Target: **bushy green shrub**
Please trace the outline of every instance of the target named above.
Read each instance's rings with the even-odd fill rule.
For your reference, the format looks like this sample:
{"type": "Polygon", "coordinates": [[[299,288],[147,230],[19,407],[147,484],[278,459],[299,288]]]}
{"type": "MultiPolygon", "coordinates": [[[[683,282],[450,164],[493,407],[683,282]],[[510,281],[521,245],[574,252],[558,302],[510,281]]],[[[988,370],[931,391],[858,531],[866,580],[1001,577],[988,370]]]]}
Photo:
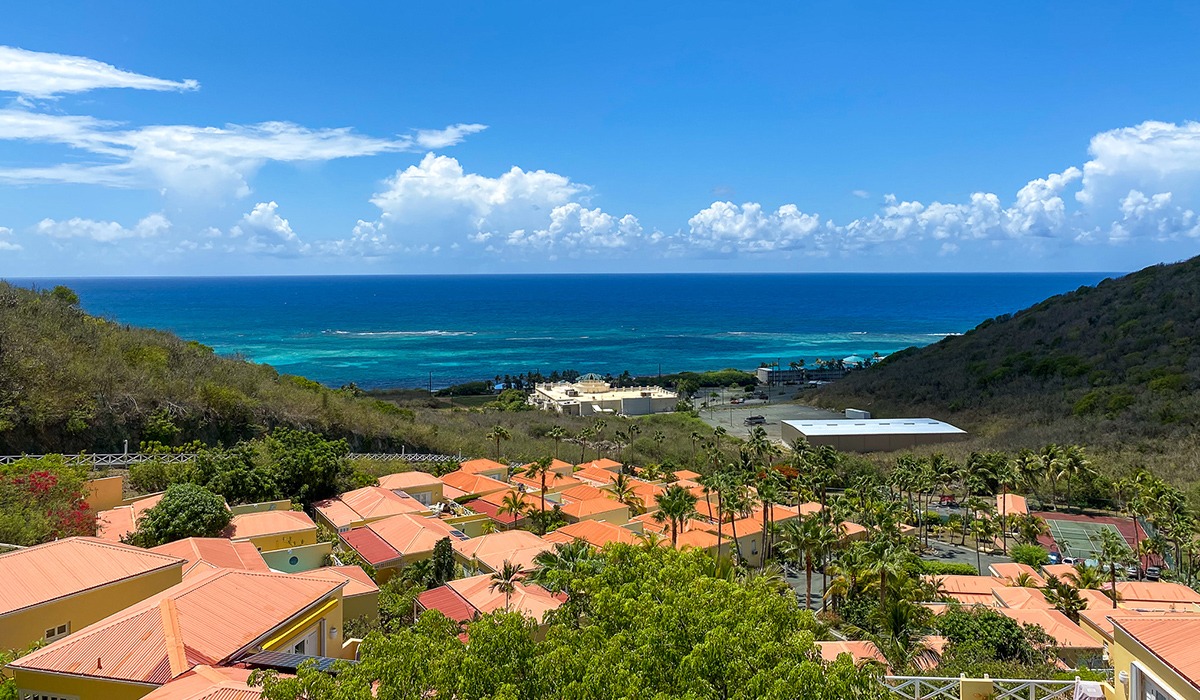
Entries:
{"type": "Polygon", "coordinates": [[[1047,550],[1039,545],[1027,544],[1018,544],[1011,547],[1009,551],[1011,556],[1016,562],[1028,565],[1035,568],[1045,565],[1049,561],[1047,550]]]}

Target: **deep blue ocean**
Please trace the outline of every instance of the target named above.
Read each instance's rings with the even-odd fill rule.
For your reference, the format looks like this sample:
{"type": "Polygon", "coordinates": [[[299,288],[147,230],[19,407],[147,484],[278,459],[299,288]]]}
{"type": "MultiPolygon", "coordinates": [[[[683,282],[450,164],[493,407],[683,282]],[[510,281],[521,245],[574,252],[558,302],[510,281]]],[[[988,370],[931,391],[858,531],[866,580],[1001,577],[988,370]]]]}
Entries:
{"type": "Polygon", "coordinates": [[[1019,310],[1047,297],[1101,281],[1108,274],[1048,274],[862,274],[273,277],[252,278],[123,278],[14,281],[23,285],[67,284],[78,292],[85,310],[127,324],[165,329],[213,347],[220,355],[239,355],[335,386],[352,381],[365,388],[419,386],[440,386],[522,372],[573,369],[583,372],[647,374],[732,367],[752,369],[763,363],[889,353],[968,330],[986,318],[1019,310]]]}

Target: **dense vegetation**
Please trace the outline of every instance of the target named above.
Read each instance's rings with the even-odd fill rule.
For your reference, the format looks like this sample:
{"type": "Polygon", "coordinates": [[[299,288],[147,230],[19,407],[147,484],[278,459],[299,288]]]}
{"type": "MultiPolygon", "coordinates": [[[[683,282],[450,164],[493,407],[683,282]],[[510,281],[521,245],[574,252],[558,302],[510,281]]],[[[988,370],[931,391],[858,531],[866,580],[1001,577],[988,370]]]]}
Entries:
{"type": "Polygon", "coordinates": [[[87,469],[66,463],[60,456],[49,456],[42,459],[20,459],[10,464],[0,465],[0,543],[22,546],[31,546],[57,538],[78,535],[92,535],[95,531],[94,518],[86,502],[86,489],[87,469]]]}
{"type": "Polygon", "coordinates": [[[826,406],[867,408],[882,417],[909,414],[932,415],[959,423],[980,437],[967,449],[1022,449],[1049,443],[1083,443],[1097,451],[1122,454],[1120,461],[1154,464],[1159,475],[1194,481],[1200,470],[1193,434],[1200,416],[1200,328],[1200,262],[1199,258],[1176,264],[1154,266],[1132,274],[1051,298],[1017,313],[989,319],[962,336],[947,338],[931,346],[895,353],[882,362],[821,389],[815,399],[826,406]]]}
{"type": "Polygon", "coordinates": [[[362,643],[360,664],[344,668],[336,678],[303,668],[296,679],[268,677],[264,697],[274,700],[308,697],[342,699],[455,697],[463,700],[499,698],[529,700],[545,698],[738,698],[819,699],[884,698],[888,692],[877,681],[878,668],[857,669],[847,655],[832,664],[822,664],[812,642],[823,633],[812,614],[800,609],[791,593],[766,578],[751,577],[731,580],[713,575],[713,559],[696,550],[682,552],[654,546],[615,546],[559,569],[561,585],[575,592],[577,605],[554,617],[543,637],[535,622],[501,610],[465,625],[470,644],[461,641],[459,626],[434,611],[423,614],[415,626],[387,634],[375,631],[362,643]]]}

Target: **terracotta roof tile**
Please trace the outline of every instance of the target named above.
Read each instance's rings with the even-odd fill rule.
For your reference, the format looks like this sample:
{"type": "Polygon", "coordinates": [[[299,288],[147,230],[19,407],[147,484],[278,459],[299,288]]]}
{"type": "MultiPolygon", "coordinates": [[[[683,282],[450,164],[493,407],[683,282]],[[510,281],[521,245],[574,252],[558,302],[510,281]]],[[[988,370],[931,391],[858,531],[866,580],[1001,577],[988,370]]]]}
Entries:
{"type": "Polygon", "coordinates": [[[466,560],[477,559],[495,572],[501,570],[506,560],[526,570],[536,568],[533,561],[537,554],[554,549],[553,545],[535,534],[524,530],[513,530],[488,534],[465,540],[452,540],[452,545],[455,551],[466,560]]]}
{"type": "Polygon", "coordinates": [[[391,490],[420,489],[437,486],[442,484],[441,480],[429,473],[413,470],[383,476],[379,478],[379,486],[391,490]]]}
{"type": "Polygon", "coordinates": [[[250,687],[247,682],[252,670],[248,669],[225,667],[214,668],[206,665],[201,665],[143,696],[143,700],[256,700],[261,697],[262,687],[250,687]]]}
{"type": "Polygon", "coordinates": [[[1150,611],[1105,607],[1090,607],[1080,612],[1081,627],[1086,624],[1098,631],[1108,639],[1112,639],[1114,631],[1113,621],[1122,622],[1138,619],[1178,619],[1200,620],[1200,613],[1192,613],[1161,611],[1150,611]]]}
{"type": "Polygon", "coordinates": [[[995,587],[992,592],[993,597],[1004,607],[1010,608],[1029,609],[1033,608],[1042,609],[1054,609],[1053,605],[1047,601],[1042,591],[1037,588],[1015,587],[995,587]]]}
{"type": "Polygon", "coordinates": [[[1003,562],[990,565],[989,570],[992,575],[1009,583],[1015,582],[1019,578],[1021,574],[1027,574],[1032,578],[1032,582],[1040,586],[1045,584],[1044,578],[1032,567],[1026,564],[1015,562],[1003,562]]]}
{"type": "Polygon", "coordinates": [[[400,553],[372,530],[366,527],[362,527],[345,532],[339,535],[342,540],[372,566],[377,566],[400,558],[400,553]]]}
{"type": "Polygon", "coordinates": [[[839,655],[845,653],[850,654],[856,663],[861,663],[867,661],[877,661],[886,665],[886,659],[876,645],[869,641],[817,641],[816,644],[824,661],[829,662],[836,661],[839,655]]]}
{"type": "Polygon", "coordinates": [[[488,477],[470,473],[465,471],[459,470],[440,477],[443,483],[467,494],[489,494],[510,489],[510,484],[488,477]]]}
{"type": "Polygon", "coordinates": [[[1200,604],[1200,593],[1193,590],[1182,584],[1170,582],[1132,581],[1117,582],[1117,589],[1119,596],[1119,601],[1131,607],[1139,607],[1138,603],[1180,604],[1181,606],[1191,604],[1200,604]]]}
{"type": "Polygon", "coordinates": [[[317,578],[337,582],[345,582],[347,586],[343,587],[343,598],[379,593],[379,587],[361,567],[356,566],[319,567],[318,568],[292,575],[310,578],[317,578]]]}
{"type": "Polygon", "coordinates": [[[997,494],[996,499],[996,513],[1009,515],[1018,514],[1027,514],[1029,513],[1025,496],[1009,493],[1007,494],[997,494]]]}
{"type": "Polygon", "coordinates": [[[224,569],[197,576],[19,659],[13,666],[25,669],[163,685],[173,677],[172,666],[217,665],[335,592],[346,584],[291,575],[240,571],[224,569]],[[182,658],[173,659],[173,647],[180,650],[182,658]]]}
{"type": "Polygon", "coordinates": [[[464,535],[450,525],[436,518],[405,514],[400,514],[370,523],[364,528],[356,529],[342,535],[344,540],[352,533],[362,529],[369,529],[380,539],[401,555],[409,556],[432,551],[438,540],[449,538],[453,541],[464,535]]]}
{"type": "Polygon", "coordinates": [[[507,472],[508,466],[490,459],[482,458],[470,460],[460,463],[459,470],[470,474],[478,474],[491,471],[500,470],[507,472]]]}
{"type": "Polygon", "coordinates": [[[1062,613],[1056,610],[998,608],[998,612],[1022,624],[1030,624],[1040,627],[1054,640],[1060,648],[1099,648],[1103,645],[1085,632],[1062,613]]]}
{"type": "Polygon", "coordinates": [[[626,528],[601,521],[586,520],[563,526],[545,536],[546,541],[554,543],[572,542],[576,539],[580,539],[597,548],[601,548],[610,543],[615,542],[629,544],[635,544],[640,541],[636,534],[626,528]]]}
{"type": "Polygon", "coordinates": [[[444,585],[420,593],[417,597],[417,602],[426,610],[436,610],[455,622],[464,623],[475,618],[480,613],[455,590],[444,585]]]}
{"type": "Polygon", "coordinates": [[[224,568],[267,572],[269,568],[255,546],[249,542],[234,542],[225,538],[194,538],[180,540],[152,548],[151,551],[170,556],[180,557],[187,561],[184,571],[185,577],[194,572],[214,568],[224,568]]]}
{"type": "Polygon", "coordinates": [[[561,507],[562,513],[571,517],[582,519],[603,514],[613,514],[624,519],[628,519],[629,511],[628,507],[610,498],[603,497],[583,500],[572,500],[564,502],[561,507]]]}
{"type": "Polygon", "coordinates": [[[1194,687],[1200,688],[1200,649],[1195,640],[1200,637],[1200,619],[1189,618],[1185,619],[1148,617],[1141,619],[1122,620],[1115,622],[1118,626],[1149,650],[1194,687]]]}
{"type": "Polygon", "coordinates": [[[588,483],[595,486],[602,486],[614,482],[618,474],[614,472],[603,469],[592,467],[586,467],[583,469],[575,472],[573,476],[578,480],[588,483]]]}
{"type": "Polygon", "coordinates": [[[146,511],[159,503],[164,495],[160,493],[137,500],[127,505],[118,506],[109,510],[101,511],[97,514],[98,522],[97,537],[112,542],[120,542],[122,538],[134,532],[136,528],[137,521],[146,511]]]}
{"type": "Polygon", "coordinates": [[[230,538],[236,540],[255,537],[298,532],[316,529],[316,525],[308,515],[301,511],[285,510],[274,510],[236,515],[232,518],[228,531],[230,538]]]}
{"type": "Polygon", "coordinates": [[[314,507],[328,521],[338,528],[347,527],[358,521],[377,519],[403,513],[428,513],[428,508],[407,494],[398,494],[389,489],[377,486],[370,486],[344,493],[337,497],[316,503],[314,507]]]}
{"type": "Polygon", "coordinates": [[[124,580],[136,576],[173,567],[183,567],[185,559],[175,556],[170,556],[131,546],[87,537],[72,537],[0,555],[0,611],[1,615],[124,580]]]}
{"type": "MultiPolygon", "coordinates": [[[[453,590],[474,608],[485,614],[505,607],[506,595],[492,587],[492,576],[486,574],[448,582],[445,587],[453,590]]],[[[537,585],[518,582],[509,602],[511,610],[521,613],[536,620],[542,621],[547,613],[560,607],[564,601],[537,585]]]]}
{"type": "MultiPolygon", "coordinates": [[[[565,476],[556,472],[551,472],[546,475],[546,485],[547,491],[555,489],[560,490],[583,484],[580,480],[570,476],[565,476]]],[[[524,474],[520,474],[515,476],[510,480],[514,483],[522,484],[536,492],[541,491],[541,476],[531,477],[524,474]]]]}
{"type": "Polygon", "coordinates": [[[619,462],[607,458],[603,458],[576,465],[581,469],[588,469],[592,468],[602,470],[613,472],[619,472],[623,465],[619,462]]]}
{"type": "Polygon", "coordinates": [[[526,516],[509,513],[499,513],[499,506],[481,499],[476,499],[466,502],[464,505],[477,513],[484,515],[497,522],[507,526],[512,526],[525,518],[526,516]]]}

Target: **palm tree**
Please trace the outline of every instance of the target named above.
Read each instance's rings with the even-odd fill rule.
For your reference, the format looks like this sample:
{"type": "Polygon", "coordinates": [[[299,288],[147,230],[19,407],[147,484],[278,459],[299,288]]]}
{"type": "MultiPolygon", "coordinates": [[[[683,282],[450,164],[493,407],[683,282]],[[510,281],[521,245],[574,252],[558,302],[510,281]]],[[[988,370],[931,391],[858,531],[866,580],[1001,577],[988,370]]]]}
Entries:
{"type": "Polygon", "coordinates": [[[658,511],[653,515],[656,521],[662,523],[669,523],[671,532],[671,541],[673,546],[677,546],[678,532],[687,519],[694,514],[697,497],[686,489],[678,485],[671,485],[657,498],[658,511]]]}
{"type": "Polygon", "coordinates": [[[768,553],[772,550],[768,537],[774,526],[774,506],[781,496],[782,490],[781,478],[776,470],[768,467],[759,477],[756,487],[762,507],[762,529],[761,544],[762,558],[760,564],[760,569],[766,564],[768,553]]]}
{"type": "Polygon", "coordinates": [[[624,473],[618,473],[611,485],[611,491],[619,502],[628,507],[632,515],[636,516],[642,514],[645,510],[643,499],[635,493],[633,479],[628,475],[624,473]]]}
{"type": "Polygon", "coordinates": [[[1049,534],[1049,528],[1044,519],[1032,514],[1023,514],[1018,517],[1016,525],[1019,542],[1026,544],[1037,544],[1040,537],[1049,534]]]}
{"type": "Polygon", "coordinates": [[[553,592],[564,592],[570,600],[579,594],[573,590],[573,583],[584,577],[598,572],[603,565],[604,560],[591,545],[581,539],[570,542],[556,544],[554,549],[540,552],[533,558],[537,568],[528,574],[525,580],[536,583],[553,592]]]}
{"type": "Polygon", "coordinates": [[[1047,444],[1038,454],[1039,464],[1043,475],[1051,481],[1051,508],[1057,511],[1057,493],[1056,489],[1057,481],[1061,468],[1062,449],[1054,444],[1047,444]]]}
{"type": "Polygon", "coordinates": [[[650,439],[655,443],[655,453],[661,460],[662,444],[665,441],[666,437],[665,433],[661,430],[655,430],[650,439]]]}
{"type": "Polygon", "coordinates": [[[720,471],[714,471],[700,479],[704,488],[706,500],[711,507],[710,495],[715,494],[717,498],[716,510],[717,514],[717,535],[718,539],[717,552],[717,559],[721,558],[723,543],[723,523],[724,519],[723,496],[725,490],[728,486],[729,480],[725,473],[720,471]]]}
{"type": "Polygon", "coordinates": [[[424,587],[428,587],[435,578],[434,563],[432,559],[423,559],[411,563],[404,567],[401,577],[406,581],[424,587]]]}
{"type": "Polygon", "coordinates": [[[713,435],[715,442],[716,449],[720,449],[721,438],[727,434],[727,430],[724,428],[719,426],[713,429],[713,435]]]}
{"type": "Polygon", "coordinates": [[[693,465],[696,464],[696,447],[697,443],[704,440],[704,436],[698,431],[692,431],[689,437],[691,444],[691,461],[693,465]]]}
{"type": "Polygon", "coordinates": [[[496,457],[496,461],[500,462],[500,442],[503,440],[510,440],[512,437],[510,432],[503,426],[499,425],[495,425],[490,432],[485,435],[485,439],[494,440],[495,444],[496,457]]]}
{"type": "Polygon", "coordinates": [[[1082,476],[1093,473],[1090,463],[1087,459],[1083,448],[1076,445],[1071,445],[1062,450],[1059,462],[1059,476],[1065,478],[1067,487],[1066,494],[1066,507],[1069,511],[1071,507],[1071,496],[1072,478],[1082,476]]]}
{"type": "Polygon", "coordinates": [[[556,461],[559,457],[559,450],[560,442],[568,436],[566,429],[561,426],[556,425],[546,432],[546,436],[550,438],[554,441],[554,458],[556,461]]]}
{"type": "Polygon", "coordinates": [[[1108,562],[1110,587],[1107,592],[1112,599],[1113,610],[1117,608],[1116,574],[1118,565],[1122,565],[1129,561],[1132,554],[1122,536],[1107,527],[1100,531],[1101,545],[1099,556],[1102,562],[1108,562]]]}
{"type": "Polygon", "coordinates": [[[1063,613],[1074,622],[1078,624],[1080,610],[1086,609],[1087,603],[1080,595],[1077,589],[1053,575],[1049,575],[1046,580],[1046,585],[1042,590],[1045,598],[1056,609],[1063,613]]]}
{"type": "Polygon", "coordinates": [[[1019,487],[1021,480],[1021,476],[1017,462],[1013,460],[1007,460],[999,464],[994,475],[996,481],[1002,492],[1001,499],[1001,511],[1000,520],[1003,552],[1007,557],[1007,540],[1009,528],[1009,522],[1007,508],[1009,490],[1019,487]]]}
{"type": "Polygon", "coordinates": [[[878,577],[880,610],[885,609],[888,576],[900,571],[910,562],[912,555],[906,548],[889,538],[881,537],[874,542],[872,548],[874,559],[872,569],[878,577]]]}
{"type": "Polygon", "coordinates": [[[1103,575],[1099,568],[1090,566],[1085,562],[1081,561],[1074,564],[1074,570],[1065,574],[1064,578],[1077,589],[1084,590],[1098,590],[1102,588],[1104,583],[1103,575]]]}
{"type": "Polygon", "coordinates": [[[812,610],[811,596],[812,576],[820,544],[820,540],[817,530],[820,524],[818,515],[814,514],[786,521],[783,525],[782,539],[780,546],[785,555],[794,556],[798,568],[804,568],[806,581],[806,609],[812,610]]]}
{"type": "Polygon", "coordinates": [[[594,428],[586,427],[581,429],[576,438],[579,444],[581,449],[579,461],[581,463],[584,461],[586,448],[588,443],[595,434],[594,428]]]}
{"type": "Polygon", "coordinates": [[[519,565],[514,564],[507,559],[503,561],[502,569],[492,574],[489,590],[503,592],[505,596],[505,612],[510,611],[512,593],[516,591],[517,584],[525,573],[519,565]]]}
{"type": "Polygon", "coordinates": [[[975,539],[975,545],[977,560],[977,568],[979,575],[983,576],[981,561],[981,549],[980,542],[986,538],[994,537],[996,528],[994,523],[991,519],[985,518],[981,518],[974,520],[971,524],[972,534],[975,539]]]}
{"type": "Polygon", "coordinates": [[[530,464],[527,469],[526,475],[532,478],[540,477],[540,511],[545,513],[546,478],[548,474],[551,473],[551,460],[548,458],[542,458],[530,464]]]}
{"type": "Polygon", "coordinates": [[[518,490],[514,489],[505,494],[497,511],[499,515],[509,514],[514,516],[514,527],[516,520],[519,520],[526,510],[526,506],[523,495],[518,490]]]}

